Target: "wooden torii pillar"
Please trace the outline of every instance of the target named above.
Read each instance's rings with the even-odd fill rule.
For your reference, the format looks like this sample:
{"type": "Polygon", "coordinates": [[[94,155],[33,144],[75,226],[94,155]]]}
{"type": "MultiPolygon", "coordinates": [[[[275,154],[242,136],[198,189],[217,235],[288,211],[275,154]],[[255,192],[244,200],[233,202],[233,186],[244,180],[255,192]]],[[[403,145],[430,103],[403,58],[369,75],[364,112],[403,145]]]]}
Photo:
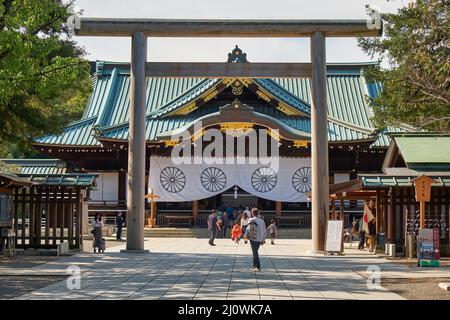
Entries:
{"type": "Polygon", "coordinates": [[[312,133],[312,251],[323,251],[324,247],[326,221],[328,214],[328,156],[325,40],[327,36],[332,37],[381,36],[381,24],[374,26],[371,19],[351,20],[203,20],[131,19],[75,18],[80,22],[75,31],[78,36],[132,37],[132,59],[130,125],[128,179],[128,216],[127,249],[138,252],[144,249],[144,198],[145,152],[145,76],[160,77],[238,77],[261,78],[286,77],[311,77],[312,95],[311,126],[312,133]],[[250,63],[246,64],[218,63],[145,63],[146,51],[146,37],[309,37],[311,41],[311,63],[250,63]]]}

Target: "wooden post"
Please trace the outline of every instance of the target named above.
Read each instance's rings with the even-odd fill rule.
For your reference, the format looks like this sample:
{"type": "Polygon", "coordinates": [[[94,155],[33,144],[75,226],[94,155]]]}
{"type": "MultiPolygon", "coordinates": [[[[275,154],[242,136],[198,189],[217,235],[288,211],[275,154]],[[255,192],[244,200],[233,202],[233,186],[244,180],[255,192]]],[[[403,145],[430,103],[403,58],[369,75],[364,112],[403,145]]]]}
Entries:
{"type": "Polygon", "coordinates": [[[326,79],[326,60],[325,37],[324,33],[320,32],[315,32],[311,37],[311,49],[312,71],[311,88],[312,92],[311,117],[312,151],[311,161],[312,169],[312,252],[324,251],[325,239],[326,222],[328,218],[329,206],[329,181],[328,158],[327,102],[326,79]]]}
{"type": "Polygon", "coordinates": [[[336,220],[336,204],[334,199],[331,200],[332,216],[332,220],[336,220]]]}
{"type": "Polygon", "coordinates": [[[387,222],[388,220],[387,213],[388,215],[388,200],[389,202],[388,195],[388,190],[384,190],[383,193],[383,232],[385,233],[385,237],[386,237],[388,228],[387,222]]]}
{"type": "Polygon", "coordinates": [[[381,194],[379,190],[377,190],[376,195],[376,229],[377,235],[380,231],[381,233],[382,225],[382,220],[381,207],[381,194]]]}
{"type": "Polygon", "coordinates": [[[29,191],[29,211],[28,232],[28,240],[29,246],[33,247],[35,245],[34,241],[34,237],[35,231],[34,232],[35,224],[34,220],[35,212],[34,191],[34,187],[32,186],[29,191]]]}
{"type": "Polygon", "coordinates": [[[340,217],[343,222],[345,217],[344,206],[344,200],[342,199],[340,199],[340,217]]]}
{"type": "Polygon", "coordinates": [[[198,200],[194,200],[192,203],[192,207],[193,221],[194,219],[193,224],[195,225],[197,224],[198,216],[198,200]]]}
{"type": "Polygon", "coordinates": [[[88,207],[89,209],[88,202],[83,196],[83,198],[81,206],[81,212],[82,230],[82,234],[85,235],[89,234],[89,214],[88,207]]]}
{"type": "Polygon", "coordinates": [[[145,162],[146,140],[145,132],[146,120],[146,88],[145,67],[147,51],[147,39],[143,32],[137,32],[132,35],[131,67],[130,103],[129,138],[128,169],[128,188],[127,211],[127,240],[126,251],[144,252],[144,228],[145,210],[144,206],[145,186],[145,162]]]}
{"type": "Polygon", "coordinates": [[[276,218],[277,218],[281,217],[282,213],[282,202],[280,201],[276,201],[276,218]]]}
{"type": "Polygon", "coordinates": [[[81,196],[80,187],[76,187],[75,209],[75,217],[76,221],[75,232],[75,246],[76,248],[80,248],[82,236],[81,227],[82,229],[82,223],[81,202],[81,196]]]}
{"type": "Polygon", "coordinates": [[[42,187],[41,187],[37,189],[38,193],[36,199],[36,218],[35,222],[36,226],[35,228],[36,232],[36,244],[41,247],[41,239],[42,211],[42,207],[43,207],[42,203],[43,191],[42,187]]]}
{"type": "Polygon", "coordinates": [[[425,201],[420,201],[420,229],[424,229],[425,227],[425,201]]]}
{"type": "Polygon", "coordinates": [[[49,191],[49,187],[45,187],[45,220],[45,246],[48,246],[49,244],[49,234],[50,212],[49,214],[50,210],[49,191]]]}
{"type": "Polygon", "coordinates": [[[17,246],[18,240],[18,214],[19,192],[19,188],[15,187],[14,189],[13,200],[14,220],[14,228],[16,236],[15,239],[15,246],[17,246]]]}
{"type": "Polygon", "coordinates": [[[394,220],[394,210],[395,204],[394,189],[390,188],[389,200],[388,209],[387,216],[388,214],[387,221],[387,237],[390,243],[394,243],[393,232],[394,228],[393,224],[394,220]]]}
{"type": "Polygon", "coordinates": [[[64,241],[64,234],[66,219],[65,220],[66,208],[65,193],[65,189],[63,186],[60,190],[61,194],[60,201],[61,208],[60,213],[61,220],[60,229],[60,243],[63,243],[64,241]]]}
{"type": "Polygon", "coordinates": [[[58,215],[58,206],[57,195],[57,191],[56,187],[54,188],[52,188],[53,196],[52,215],[52,245],[55,246],[56,246],[57,229],[58,215]]]}
{"type": "Polygon", "coordinates": [[[153,190],[152,189],[150,194],[145,195],[145,199],[146,198],[150,199],[150,218],[148,224],[149,227],[152,228],[156,227],[157,223],[156,224],[157,212],[157,208],[156,203],[154,200],[161,197],[158,195],[154,194],[153,190]]]}
{"type": "Polygon", "coordinates": [[[68,242],[71,249],[74,245],[74,227],[73,229],[74,223],[73,217],[74,215],[74,210],[73,199],[72,194],[73,188],[69,188],[68,191],[68,198],[67,202],[68,206],[67,213],[68,211],[68,217],[67,215],[68,220],[67,225],[68,223],[68,242]]]}
{"type": "Polygon", "coordinates": [[[21,230],[21,245],[24,246],[25,246],[26,242],[26,221],[27,217],[26,212],[26,189],[24,188],[22,188],[22,205],[21,209],[22,217],[21,223],[22,221],[21,230]]]}

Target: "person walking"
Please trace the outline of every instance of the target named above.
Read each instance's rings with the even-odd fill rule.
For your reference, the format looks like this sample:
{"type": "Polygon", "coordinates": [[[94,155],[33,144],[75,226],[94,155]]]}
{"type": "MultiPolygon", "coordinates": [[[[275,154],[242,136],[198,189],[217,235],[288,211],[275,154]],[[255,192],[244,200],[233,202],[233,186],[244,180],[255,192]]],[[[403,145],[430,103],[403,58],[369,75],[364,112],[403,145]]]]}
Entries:
{"type": "Polygon", "coordinates": [[[268,230],[271,236],[271,244],[274,245],[275,245],[274,241],[277,233],[277,228],[275,220],[272,220],[270,226],[269,224],[268,230]]]}
{"type": "Polygon", "coordinates": [[[91,232],[93,235],[93,245],[94,253],[97,253],[96,248],[98,248],[98,252],[104,252],[102,241],[104,241],[102,237],[102,233],[103,223],[101,218],[100,213],[96,213],[93,220],[92,221],[92,228],[93,228],[91,232]]]}
{"type": "Polygon", "coordinates": [[[376,218],[375,218],[368,223],[369,232],[368,237],[369,235],[369,252],[375,254],[376,252],[376,218]]]}
{"type": "Polygon", "coordinates": [[[354,217],[353,217],[351,233],[351,243],[357,234],[358,234],[359,230],[359,220],[358,220],[354,217]]]}
{"type": "Polygon", "coordinates": [[[122,233],[122,229],[124,222],[124,218],[123,220],[122,214],[123,213],[119,212],[116,219],[116,225],[117,231],[116,236],[116,240],[122,241],[121,235],[122,233]]]}
{"type": "Polygon", "coordinates": [[[227,235],[228,224],[229,223],[227,210],[225,210],[222,214],[220,219],[221,221],[221,226],[223,230],[223,237],[224,239],[227,235]]]}
{"type": "Polygon", "coordinates": [[[260,263],[259,254],[258,252],[261,245],[265,243],[266,230],[266,226],[264,220],[260,216],[259,210],[255,207],[252,212],[253,217],[250,218],[249,225],[248,230],[249,228],[249,238],[253,256],[253,272],[257,272],[261,271],[261,267],[260,263]]]}
{"type": "Polygon", "coordinates": [[[247,244],[248,240],[247,226],[248,226],[250,218],[250,214],[248,215],[247,216],[248,207],[244,210],[241,216],[241,224],[242,234],[244,239],[244,243],[247,244]]]}
{"type": "Polygon", "coordinates": [[[363,226],[363,222],[361,218],[359,221],[359,237],[358,250],[364,250],[365,240],[365,231],[363,226]]]}
{"type": "MultiPolygon", "coordinates": [[[[233,207],[229,206],[226,208],[226,212],[227,222],[226,228],[229,228],[230,230],[233,228],[234,224],[235,217],[234,216],[235,209],[233,207]]],[[[224,237],[226,237],[226,230],[224,227],[224,237]]]]}
{"type": "Polygon", "coordinates": [[[213,209],[207,220],[208,225],[208,229],[210,232],[210,238],[208,243],[212,246],[215,246],[214,241],[217,234],[217,231],[220,231],[220,226],[219,221],[216,214],[216,210],[213,209]]]}

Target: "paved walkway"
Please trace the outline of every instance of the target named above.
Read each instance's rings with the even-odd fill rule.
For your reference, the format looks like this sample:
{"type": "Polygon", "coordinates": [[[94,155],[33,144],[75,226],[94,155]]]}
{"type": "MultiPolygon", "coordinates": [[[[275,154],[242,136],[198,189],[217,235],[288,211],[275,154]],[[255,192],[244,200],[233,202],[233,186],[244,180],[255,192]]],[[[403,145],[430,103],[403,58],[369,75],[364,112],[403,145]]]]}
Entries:
{"type": "Polygon", "coordinates": [[[126,254],[118,252],[125,247],[125,243],[111,248],[106,254],[82,253],[52,261],[28,270],[10,270],[0,269],[0,275],[9,272],[44,274],[66,274],[66,268],[75,265],[81,267],[81,290],[67,290],[66,281],[61,281],[17,298],[20,299],[231,299],[244,300],[253,299],[402,299],[400,296],[382,288],[372,290],[368,288],[366,279],[363,275],[369,265],[378,265],[382,272],[404,273],[409,271],[409,267],[391,263],[384,259],[372,255],[356,253],[342,256],[328,256],[309,254],[310,240],[279,239],[276,245],[263,245],[260,251],[262,271],[258,273],[251,272],[251,247],[243,243],[236,245],[227,239],[217,239],[217,247],[210,247],[207,243],[207,239],[189,239],[149,238],[145,243],[151,254],[126,254]]]}

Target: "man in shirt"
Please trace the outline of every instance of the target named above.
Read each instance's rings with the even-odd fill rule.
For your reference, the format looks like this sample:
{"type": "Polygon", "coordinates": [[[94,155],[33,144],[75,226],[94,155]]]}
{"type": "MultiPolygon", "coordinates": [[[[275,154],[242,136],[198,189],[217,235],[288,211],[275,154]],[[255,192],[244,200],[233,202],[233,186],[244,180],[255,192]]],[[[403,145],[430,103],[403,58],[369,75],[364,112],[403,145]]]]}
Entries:
{"type": "Polygon", "coordinates": [[[266,232],[266,226],[264,220],[260,216],[259,210],[255,207],[252,212],[252,218],[250,218],[250,224],[257,224],[252,227],[256,227],[257,231],[255,240],[250,237],[250,241],[253,257],[253,271],[258,273],[261,269],[260,262],[258,251],[261,244],[262,246],[265,242],[266,232]]]}
{"type": "Polygon", "coordinates": [[[122,241],[120,240],[122,240],[121,236],[123,224],[124,224],[124,220],[121,212],[119,212],[116,219],[116,229],[117,227],[116,240],[122,241]]]}
{"type": "Polygon", "coordinates": [[[215,246],[214,241],[217,234],[217,231],[220,230],[220,227],[217,216],[216,215],[216,210],[212,210],[211,214],[209,216],[207,221],[208,223],[208,229],[210,232],[210,238],[208,243],[212,246],[215,246]]]}

